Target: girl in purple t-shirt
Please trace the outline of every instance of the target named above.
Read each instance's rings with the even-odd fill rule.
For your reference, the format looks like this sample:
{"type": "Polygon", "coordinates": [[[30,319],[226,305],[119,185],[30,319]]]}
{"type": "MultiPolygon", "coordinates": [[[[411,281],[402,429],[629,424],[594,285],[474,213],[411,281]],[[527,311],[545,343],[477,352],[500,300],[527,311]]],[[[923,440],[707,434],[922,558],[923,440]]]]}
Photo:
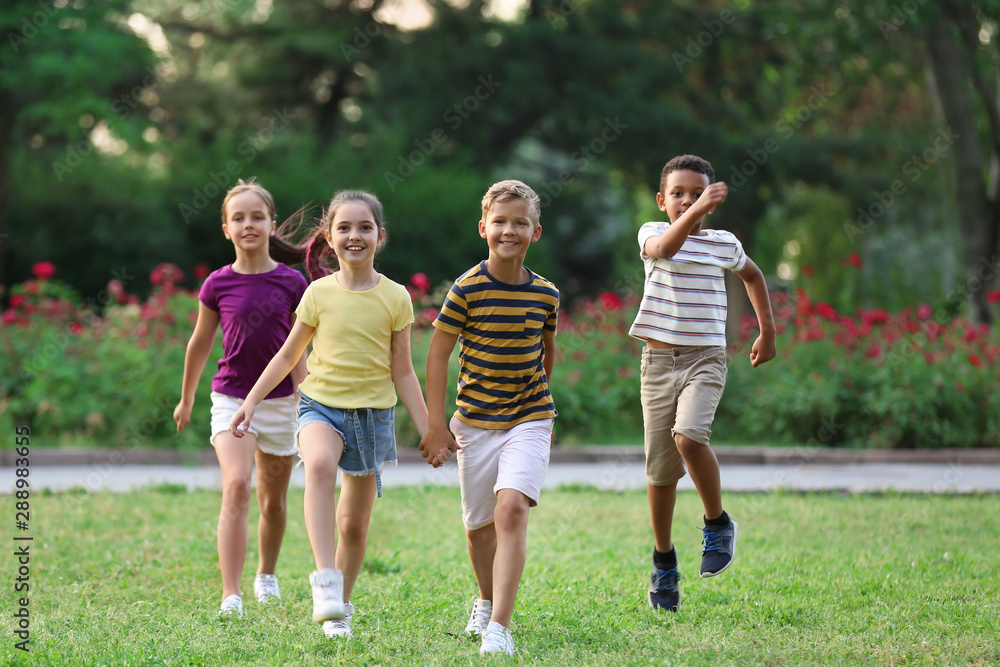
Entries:
{"type": "Polygon", "coordinates": [[[287,520],[286,497],[297,448],[294,437],[296,425],[296,388],[306,374],[305,356],[260,404],[267,416],[256,419],[246,438],[238,439],[228,431],[229,422],[264,368],[285,341],[295,317],[294,312],[307,286],[304,276],[282,263],[297,264],[303,260],[302,253],[276,236],[275,206],[271,194],[252,179],[239,181],[227,194],[222,204],[223,233],[234,245],[236,261],[211,273],[202,286],[197,321],[186,351],[181,399],[173,414],[179,433],[190,421],[196,389],[220,324],[223,332],[223,354],[212,382],[211,436],[224,480],[217,539],[223,591],[219,615],[242,618],[241,576],[248,548],[248,512],[251,495],[251,476],[255,463],[258,472],[257,497],[260,510],[259,532],[259,561],[253,590],[259,602],[281,602],[275,570],[287,520]]]}

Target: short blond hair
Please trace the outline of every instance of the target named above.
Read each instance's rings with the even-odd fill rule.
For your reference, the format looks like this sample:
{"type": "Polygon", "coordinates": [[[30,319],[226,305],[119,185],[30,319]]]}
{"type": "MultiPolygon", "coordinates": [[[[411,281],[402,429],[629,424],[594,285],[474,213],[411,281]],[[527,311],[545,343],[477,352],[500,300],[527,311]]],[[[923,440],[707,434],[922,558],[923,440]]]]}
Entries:
{"type": "Polygon", "coordinates": [[[484,222],[487,218],[489,210],[494,203],[508,201],[514,199],[523,199],[528,203],[529,211],[534,225],[538,226],[540,215],[540,198],[532,188],[519,180],[507,179],[493,184],[487,191],[482,200],[482,215],[484,222]]]}

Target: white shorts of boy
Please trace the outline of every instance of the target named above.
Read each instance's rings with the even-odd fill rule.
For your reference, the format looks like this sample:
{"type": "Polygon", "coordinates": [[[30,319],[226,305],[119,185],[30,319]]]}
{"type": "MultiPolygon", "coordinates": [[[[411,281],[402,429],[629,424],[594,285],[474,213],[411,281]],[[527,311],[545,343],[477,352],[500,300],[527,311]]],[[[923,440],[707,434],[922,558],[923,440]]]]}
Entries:
{"type": "Polygon", "coordinates": [[[498,492],[502,489],[512,489],[526,495],[532,507],[537,505],[549,462],[554,418],[525,422],[508,429],[487,429],[471,426],[453,417],[449,425],[460,448],[457,454],[464,524],[467,530],[476,530],[493,522],[498,492]]]}
{"type": "MultiPolygon", "coordinates": [[[[281,397],[264,400],[256,407],[250,427],[247,431],[256,437],[258,449],[267,454],[278,456],[292,456],[299,452],[294,436],[297,422],[297,404],[295,394],[287,397],[281,397]]],[[[210,443],[215,447],[215,439],[218,434],[229,431],[229,425],[233,416],[243,403],[243,399],[211,392],[211,432],[210,443]]]]}

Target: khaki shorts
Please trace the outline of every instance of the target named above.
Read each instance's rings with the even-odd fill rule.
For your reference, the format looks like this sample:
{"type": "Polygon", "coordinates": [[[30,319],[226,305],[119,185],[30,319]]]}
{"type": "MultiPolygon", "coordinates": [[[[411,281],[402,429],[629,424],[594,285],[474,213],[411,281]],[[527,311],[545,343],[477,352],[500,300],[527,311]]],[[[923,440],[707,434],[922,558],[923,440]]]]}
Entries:
{"type": "Polygon", "coordinates": [[[654,486],[666,486],[679,480],[685,473],[684,462],[676,447],[675,436],[680,434],[707,446],[711,435],[711,426],[725,386],[727,371],[725,348],[720,346],[693,346],[667,349],[644,348],[641,359],[641,400],[643,412],[647,483],[654,486]]]}

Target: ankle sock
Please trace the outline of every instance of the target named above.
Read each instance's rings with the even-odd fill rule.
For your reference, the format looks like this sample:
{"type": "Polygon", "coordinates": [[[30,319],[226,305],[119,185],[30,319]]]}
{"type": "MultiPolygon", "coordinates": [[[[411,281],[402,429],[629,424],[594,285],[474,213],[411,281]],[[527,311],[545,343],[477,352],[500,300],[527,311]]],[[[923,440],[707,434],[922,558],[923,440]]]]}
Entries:
{"type": "Polygon", "coordinates": [[[705,518],[704,522],[706,526],[724,526],[729,525],[730,519],[727,513],[724,511],[718,518],[714,519],[709,519],[705,518]]]}
{"type": "Polygon", "coordinates": [[[658,567],[666,569],[677,568],[677,557],[676,550],[672,548],[669,552],[659,552],[654,546],[653,557],[654,564],[658,567]]]}

